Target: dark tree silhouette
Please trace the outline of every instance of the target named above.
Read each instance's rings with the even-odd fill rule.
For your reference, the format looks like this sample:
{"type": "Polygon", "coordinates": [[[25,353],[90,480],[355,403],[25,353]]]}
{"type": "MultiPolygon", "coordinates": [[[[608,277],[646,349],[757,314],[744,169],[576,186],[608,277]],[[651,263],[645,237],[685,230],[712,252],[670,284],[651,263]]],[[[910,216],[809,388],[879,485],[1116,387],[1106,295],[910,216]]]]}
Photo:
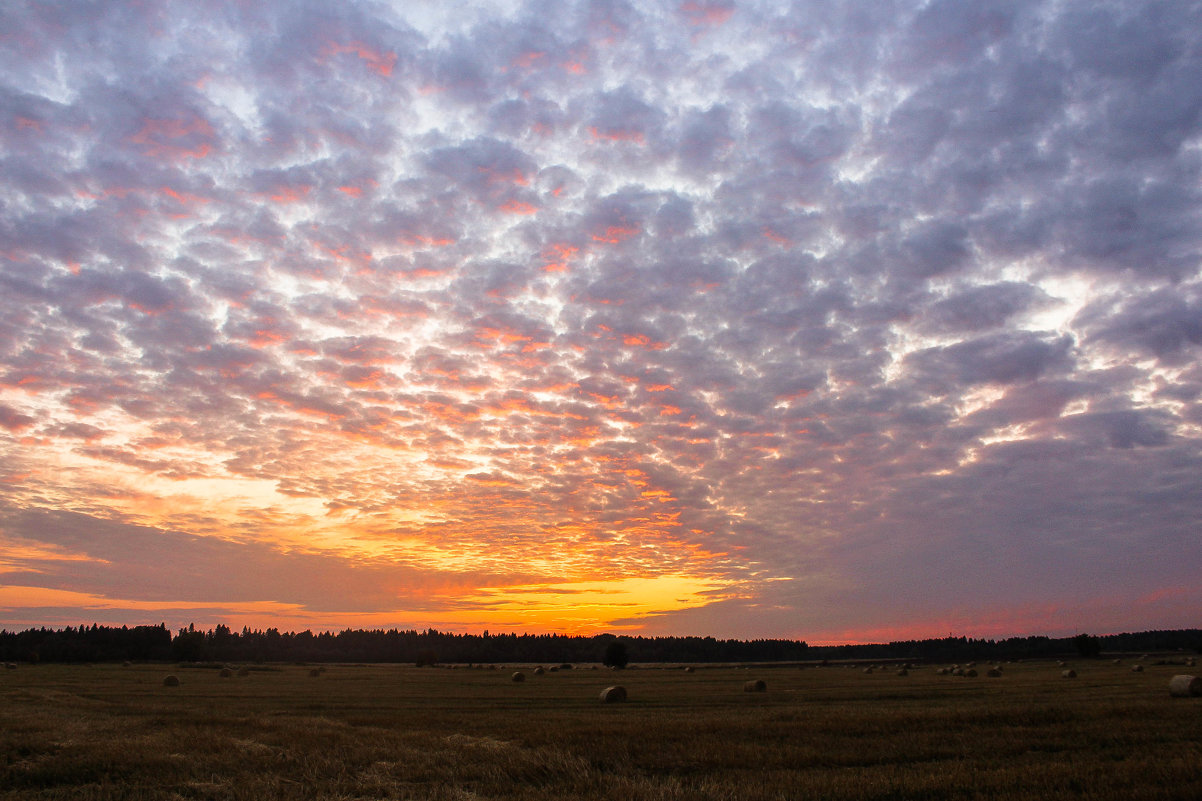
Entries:
{"type": "Polygon", "coordinates": [[[1101,641],[1098,637],[1082,633],[1073,638],[1073,644],[1080,656],[1086,658],[1095,658],[1100,655],[1102,646],[1101,641]]]}
{"type": "Polygon", "coordinates": [[[606,646],[603,658],[603,664],[608,667],[621,668],[625,668],[628,663],[628,654],[626,646],[623,642],[617,641],[613,641],[606,646]]]}
{"type": "Polygon", "coordinates": [[[594,663],[601,657],[607,665],[626,664],[632,651],[640,662],[733,663],[882,659],[934,662],[958,662],[970,660],[1060,658],[1103,651],[1151,653],[1202,652],[1202,629],[1168,630],[1061,638],[1041,636],[1015,637],[997,641],[954,636],[937,639],[829,646],[808,646],[804,641],[716,639],[712,637],[615,635],[573,636],[554,634],[458,634],[431,630],[364,630],[281,632],[277,629],[233,631],[223,624],[208,632],[189,626],[173,636],[163,624],[114,628],[94,624],[53,630],[44,628],[16,632],[0,629],[0,662],[70,663],[133,660],[208,662],[416,662],[446,664],[525,662],[555,664],[594,663]]]}

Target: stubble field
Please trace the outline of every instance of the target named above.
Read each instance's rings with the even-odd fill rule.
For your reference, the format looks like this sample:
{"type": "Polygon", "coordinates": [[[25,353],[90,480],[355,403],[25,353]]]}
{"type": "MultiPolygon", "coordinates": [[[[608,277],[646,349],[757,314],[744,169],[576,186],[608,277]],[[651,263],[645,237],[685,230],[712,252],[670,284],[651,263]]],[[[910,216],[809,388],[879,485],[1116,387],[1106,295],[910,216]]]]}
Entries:
{"type": "Polygon", "coordinates": [[[1130,662],[1076,662],[1077,679],[1061,679],[1059,666],[1045,662],[1004,665],[1001,678],[941,676],[929,665],[899,677],[893,667],[869,674],[851,667],[645,668],[615,672],[582,667],[536,675],[528,665],[496,670],[334,665],[315,677],[303,666],[256,666],[245,676],[222,677],[218,670],[157,665],[25,666],[0,673],[0,799],[451,799],[1014,799],[1202,799],[1202,698],[1170,698],[1168,678],[1189,669],[1155,665],[1133,674],[1130,662]],[[628,688],[626,703],[601,704],[598,693],[613,683],[628,688]],[[765,680],[768,692],[743,692],[746,680],[765,680]],[[180,687],[162,686],[168,672],[180,677],[180,687]],[[510,680],[517,668],[528,676],[521,684],[510,680]]]}

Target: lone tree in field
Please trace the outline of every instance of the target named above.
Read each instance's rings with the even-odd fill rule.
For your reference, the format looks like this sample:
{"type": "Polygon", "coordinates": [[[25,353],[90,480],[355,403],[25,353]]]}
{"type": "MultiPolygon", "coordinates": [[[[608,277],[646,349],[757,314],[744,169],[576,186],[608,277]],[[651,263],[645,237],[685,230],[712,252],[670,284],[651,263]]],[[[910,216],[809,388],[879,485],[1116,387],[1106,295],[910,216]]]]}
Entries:
{"type": "Polygon", "coordinates": [[[625,668],[628,663],[628,656],[627,649],[624,643],[615,641],[608,644],[605,650],[603,658],[603,664],[608,667],[619,668],[625,668]]]}
{"type": "Polygon", "coordinates": [[[1074,645],[1080,656],[1086,658],[1096,658],[1100,655],[1101,649],[1101,640],[1097,637],[1082,633],[1073,638],[1074,645]]]}

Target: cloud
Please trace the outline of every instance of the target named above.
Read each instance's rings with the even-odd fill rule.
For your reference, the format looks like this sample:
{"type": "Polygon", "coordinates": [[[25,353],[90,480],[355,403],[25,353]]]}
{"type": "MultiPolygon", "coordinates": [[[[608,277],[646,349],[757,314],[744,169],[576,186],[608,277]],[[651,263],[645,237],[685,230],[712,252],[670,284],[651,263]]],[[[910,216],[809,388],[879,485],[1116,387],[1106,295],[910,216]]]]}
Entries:
{"type": "Polygon", "coordinates": [[[1082,310],[1075,322],[1099,340],[1128,352],[1135,350],[1150,354],[1169,364],[1179,364],[1188,361],[1194,345],[1202,344],[1202,306],[1192,292],[1184,298],[1181,293],[1166,289],[1161,289],[1133,298],[1107,298],[1082,310]]]}
{"type": "Polygon", "coordinates": [[[553,4],[521,2],[455,11],[423,6],[216,3],[204,10],[14,3],[0,11],[0,358],[1,547],[84,553],[96,563],[21,558],[21,587],[136,603],[343,622],[355,612],[487,627],[490,613],[547,627],[555,587],[576,598],[611,579],[638,612],[582,603],[577,629],[622,625],[739,636],[752,615],[756,634],[843,637],[971,625],[1070,628],[1193,624],[1146,599],[1177,584],[1197,547],[1187,525],[1197,519],[1200,318],[1198,11],[1181,4],[1122,7],[1079,2],[679,3],[660,9],[599,0],[553,4]],[[993,580],[1007,591],[949,615],[947,603],[993,580]],[[201,575],[227,562],[246,564],[206,591],[201,575]],[[453,616],[453,593],[474,616],[453,616]]]}
{"type": "Polygon", "coordinates": [[[1033,332],[1018,336],[1008,334],[981,337],[945,347],[932,348],[913,354],[909,360],[915,373],[929,377],[934,391],[948,378],[955,385],[973,385],[983,383],[1007,384],[1036,379],[1046,372],[1059,366],[1067,366],[1072,342],[1066,338],[1047,339],[1033,332]]]}

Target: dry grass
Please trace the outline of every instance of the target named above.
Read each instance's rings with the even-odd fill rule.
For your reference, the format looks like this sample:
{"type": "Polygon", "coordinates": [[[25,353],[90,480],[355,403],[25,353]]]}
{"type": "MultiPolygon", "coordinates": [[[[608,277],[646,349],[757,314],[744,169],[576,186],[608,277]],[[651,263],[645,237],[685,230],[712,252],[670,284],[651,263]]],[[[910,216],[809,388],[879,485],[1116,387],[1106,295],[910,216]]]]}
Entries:
{"type": "Polygon", "coordinates": [[[1051,664],[1006,665],[1004,680],[940,676],[930,667],[915,668],[908,677],[840,668],[769,670],[772,693],[743,693],[746,671],[724,668],[626,671],[622,677],[631,697],[626,704],[598,705],[607,674],[584,670],[560,671],[515,687],[507,673],[389,666],[341,666],[314,682],[303,667],[283,666],[232,682],[213,670],[181,670],[181,687],[162,687],[162,666],[26,667],[0,675],[0,799],[548,799],[920,799],[1197,799],[1202,795],[1202,698],[1170,698],[1166,688],[1175,668],[1149,666],[1143,674],[1102,662],[1077,665],[1079,679],[1066,683],[1051,664]]]}

